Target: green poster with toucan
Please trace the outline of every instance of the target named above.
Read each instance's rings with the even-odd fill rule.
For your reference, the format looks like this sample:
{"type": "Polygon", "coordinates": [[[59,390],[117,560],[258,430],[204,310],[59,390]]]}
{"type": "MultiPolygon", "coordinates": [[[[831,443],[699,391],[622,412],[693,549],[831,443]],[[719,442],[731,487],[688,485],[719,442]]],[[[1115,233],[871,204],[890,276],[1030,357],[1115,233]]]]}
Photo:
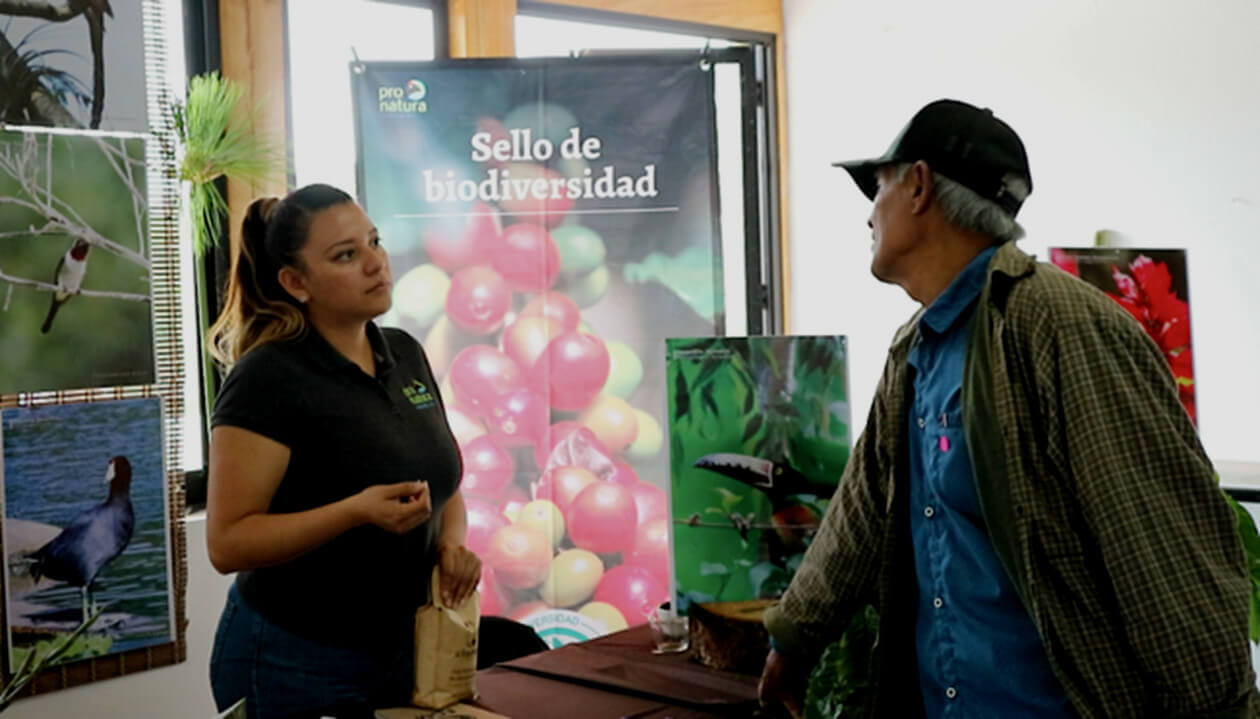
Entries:
{"type": "Polygon", "coordinates": [[[849,456],[851,441],[845,337],[839,336],[678,338],[667,340],[668,422],[669,426],[674,574],[678,604],[683,611],[694,602],[725,602],[779,597],[787,586],[819,524],[849,456]]]}

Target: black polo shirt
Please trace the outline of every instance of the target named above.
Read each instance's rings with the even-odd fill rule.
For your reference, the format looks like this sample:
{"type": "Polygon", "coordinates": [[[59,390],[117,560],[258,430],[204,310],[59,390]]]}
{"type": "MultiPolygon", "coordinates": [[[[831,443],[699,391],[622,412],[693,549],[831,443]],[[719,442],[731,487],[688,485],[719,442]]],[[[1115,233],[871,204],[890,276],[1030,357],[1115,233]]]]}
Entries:
{"type": "Polygon", "coordinates": [[[236,426],[278,441],[292,450],[288,467],[268,509],[273,513],[291,513],[315,508],[346,498],[371,485],[424,479],[428,482],[433,504],[433,519],[401,537],[371,524],[357,527],[285,565],[239,572],[236,582],[244,601],[273,623],[308,638],[344,646],[397,646],[412,642],[414,609],[426,602],[443,507],[457,487],[461,473],[460,453],[445,418],[435,379],[420,345],[404,331],[368,325],[368,335],[376,355],[377,377],[369,376],[311,329],[297,340],[264,344],[247,353],[229,374],[217,399],[212,424],[236,426]]]}

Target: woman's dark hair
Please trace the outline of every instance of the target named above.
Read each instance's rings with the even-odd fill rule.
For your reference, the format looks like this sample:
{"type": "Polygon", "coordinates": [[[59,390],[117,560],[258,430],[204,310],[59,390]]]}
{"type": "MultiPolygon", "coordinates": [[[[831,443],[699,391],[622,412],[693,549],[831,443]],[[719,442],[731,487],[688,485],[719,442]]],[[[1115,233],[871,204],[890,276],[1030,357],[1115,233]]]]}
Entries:
{"type": "Polygon", "coordinates": [[[301,268],[300,252],[307,242],[312,219],[319,211],[354,200],[346,192],[328,185],[312,184],[298,189],[282,199],[271,197],[257,199],[249,206],[242,224],[240,242],[231,246],[231,267],[223,310],[209,331],[211,353],[224,367],[230,367],[250,350],[264,343],[297,337],[306,330],[306,321],[302,305],[284,290],[279,281],[279,272],[284,267],[301,268]]]}

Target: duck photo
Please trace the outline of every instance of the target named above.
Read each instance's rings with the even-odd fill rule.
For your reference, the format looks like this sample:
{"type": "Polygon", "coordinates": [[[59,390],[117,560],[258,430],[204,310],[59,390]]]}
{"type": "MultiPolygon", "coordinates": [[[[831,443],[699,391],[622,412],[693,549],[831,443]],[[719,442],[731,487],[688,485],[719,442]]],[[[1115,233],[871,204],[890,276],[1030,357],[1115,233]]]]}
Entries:
{"type": "Polygon", "coordinates": [[[169,553],[169,532],[162,453],[160,399],[142,399],[0,410],[0,443],[3,447],[3,463],[0,467],[4,498],[5,597],[11,668],[20,664],[27,652],[72,632],[89,617],[96,619],[61,661],[70,661],[168,642],[174,636],[169,553]]]}

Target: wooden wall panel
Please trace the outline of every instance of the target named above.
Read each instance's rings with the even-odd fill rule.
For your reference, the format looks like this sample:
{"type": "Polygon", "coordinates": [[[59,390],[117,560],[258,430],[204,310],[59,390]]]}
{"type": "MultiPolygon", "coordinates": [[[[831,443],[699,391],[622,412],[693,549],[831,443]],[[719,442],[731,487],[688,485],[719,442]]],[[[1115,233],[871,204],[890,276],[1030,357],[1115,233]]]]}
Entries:
{"type": "Polygon", "coordinates": [[[448,0],[448,16],[451,56],[458,58],[495,57],[511,57],[515,55],[514,28],[516,10],[516,0],[448,0]]]}
{"type": "MultiPolygon", "coordinates": [[[[283,154],[287,133],[287,102],[285,86],[284,0],[219,0],[220,41],[223,76],[239,82],[246,90],[245,107],[260,107],[260,123],[283,154]]],[[[286,195],[286,174],[282,166],[273,178],[261,185],[228,182],[229,224],[234,247],[238,241],[241,222],[250,202],[261,195],[286,195]]]]}
{"type": "Polygon", "coordinates": [[[782,32],[782,9],[780,0],[546,0],[548,5],[567,6],[645,16],[655,18],[756,31],[778,35],[782,32]]]}

